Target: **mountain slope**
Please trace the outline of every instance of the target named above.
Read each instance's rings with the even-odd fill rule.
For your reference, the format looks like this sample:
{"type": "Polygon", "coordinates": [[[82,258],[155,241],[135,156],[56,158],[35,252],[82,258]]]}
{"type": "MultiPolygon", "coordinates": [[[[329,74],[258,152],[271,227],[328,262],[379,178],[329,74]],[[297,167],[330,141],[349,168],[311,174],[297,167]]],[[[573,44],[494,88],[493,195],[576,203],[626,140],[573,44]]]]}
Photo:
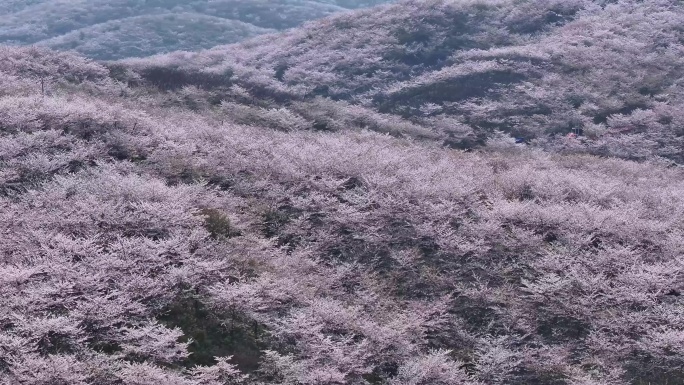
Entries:
{"type": "Polygon", "coordinates": [[[684,379],[684,274],[684,169],[664,160],[666,145],[679,150],[680,3],[672,1],[634,2],[444,1],[413,1],[332,17],[291,31],[197,53],[187,52],[105,63],[42,48],[0,47],[0,377],[0,384],[174,385],[615,385],[680,384],[684,379]],[[565,111],[576,114],[586,133],[582,140],[545,128],[563,120],[565,111]],[[537,136],[529,145],[516,144],[511,136],[524,129],[537,136]],[[640,109],[623,109],[637,100],[640,109]]]}
{"type": "Polygon", "coordinates": [[[336,16],[281,35],[278,39],[266,38],[195,54],[180,54],[129,63],[140,68],[154,67],[157,63],[207,73],[233,73],[234,81],[258,97],[270,97],[277,101],[310,100],[318,96],[344,101],[384,114],[399,116],[441,134],[446,142],[464,148],[483,141],[501,131],[545,147],[641,159],[656,155],[680,162],[684,160],[681,108],[682,92],[678,85],[684,74],[682,37],[682,4],[676,1],[630,2],[602,5],[580,0],[520,3],[503,1],[487,2],[407,1],[398,5],[336,16]],[[585,137],[569,142],[560,137],[576,131],[584,131],[585,137]]]}
{"type": "MultiPolygon", "coordinates": [[[[159,85],[126,85],[110,76],[135,75],[123,66],[115,71],[76,56],[35,49],[1,48],[0,59],[0,259],[0,358],[2,379],[9,383],[57,383],[97,385],[352,384],[575,384],[676,383],[683,378],[681,346],[682,302],[681,256],[684,252],[684,174],[681,168],[575,154],[551,154],[527,148],[495,147],[469,153],[436,145],[430,140],[404,140],[337,122],[339,132],[314,132],[293,110],[254,106],[247,91],[199,73],[176,71],[173,79],[195,84],[159,91],[159,85]],[[232,93],[235,101],[214,106],[202,96],[211,91],[232,93]],[[257,118],[242,125],[231,120],[246,112],[257,118]]],[[[351,108],[358,120],[395,125],[361,108],[351,108]]],[[[327,115],[326,104],[320,100],[294,110],[327,115]]]]}

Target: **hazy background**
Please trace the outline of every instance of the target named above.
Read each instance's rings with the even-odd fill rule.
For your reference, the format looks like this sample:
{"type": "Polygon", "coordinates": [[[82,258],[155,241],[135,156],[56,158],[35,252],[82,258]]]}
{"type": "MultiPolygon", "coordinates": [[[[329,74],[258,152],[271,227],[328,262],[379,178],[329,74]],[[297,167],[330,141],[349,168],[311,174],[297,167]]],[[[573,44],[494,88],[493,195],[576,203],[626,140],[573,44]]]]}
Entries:
{"type": "Polygon", "coordinates": [[[35,44],[61,50],[73,50],[93,58],[108,60],[144,56],[178,50],[195,50],[237,42],[255,35],[273,32],[298,26],[304,22],[339,12],[390,2],[386,0],[321,0],[317,1],[295,0],[43,0],[10,0],[0,2],[0,44],[24,45],[35,44]]]}

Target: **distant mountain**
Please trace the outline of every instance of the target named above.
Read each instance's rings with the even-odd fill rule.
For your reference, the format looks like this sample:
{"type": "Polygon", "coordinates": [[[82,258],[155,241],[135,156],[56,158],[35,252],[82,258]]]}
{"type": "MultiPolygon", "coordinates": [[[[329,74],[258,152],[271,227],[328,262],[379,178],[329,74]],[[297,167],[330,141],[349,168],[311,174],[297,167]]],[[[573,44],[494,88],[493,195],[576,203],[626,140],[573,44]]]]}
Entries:
{"type": "Polygon", "coordinates": [[[7,15],[13,12],[17,12],[23,9],[31,6],[36,4],[43,3],[47,2],[47,0],[6,0],[0,3],[0,15],[7,15]]]}
{"type": "Polygon", "coordinates": [[[58,37],[41,41],[37,44],[60,50],[74,50],[87,56],[107,60],[147,55],[151,52],[157,52],[161,49],[172,51],[205,49],[220,44],[233,43],[256,35],[277,31],[262,28],[244,22],[196,13],[168,13],[133,17],[110,21],[79,29],[58,37]]]}
{"type": "Polygon", "coordinates": [[[306,21],[323,17],[352,8],[373,5],[382,1],[343,1],[341,6],[334,1],[323,2],[302,0],[194,0],[187,1],[173,0],[132,1],[126,0],[65,0],[45,1],[35,0],[31,1],[15,1],[0,5],[0,43],[44,45],[58,49],[71,49],[98,59],[111,59],[132,56],[144,56],[181,49],[195,50],[238,41],[255,34],[296,27],[306,21]],[[169,22],[169,15],[175,15],[175,22],[169,22]],[[240,23],[250,23],[256,28],[250,28],[240,23]],[[208,17],[225,19],[223,22],[208,17]]]}

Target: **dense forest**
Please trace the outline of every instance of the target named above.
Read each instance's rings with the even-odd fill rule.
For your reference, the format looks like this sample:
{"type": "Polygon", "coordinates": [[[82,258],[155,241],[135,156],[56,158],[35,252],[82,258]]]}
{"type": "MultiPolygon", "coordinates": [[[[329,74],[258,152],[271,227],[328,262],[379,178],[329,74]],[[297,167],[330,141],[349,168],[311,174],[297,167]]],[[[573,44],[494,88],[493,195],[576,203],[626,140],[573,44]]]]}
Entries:
{"type": "Polygon", "coordinates": [[[0,4],[0,44],[26,45],[34,44],[60,50],[73,50],[88,57],[105,60],[148,55],[179,50],[197,50],[240,41],[253,36],[295,27],[305,22],[352,9],[385,3],[391,0],[122,0],[3,0],[0,4]]]}
{"type": "MultiPolygon", "coordinates": [[[[684,91],[684,4],[677,0],[406,0],[331,15],[291,29],[205,50],[199,49],[220,26],[218,11],[201,16],[204,31],[187,40],[197,50],[104,62],[40,46],[0,48],[0,384],[74,385],[684,385],[684,91]]],[[[140,25],[119,18],[87,24],[83,32],[114,39],[141,36],[134,25],[160,26],[167,12],[134,15],[140,25]],[[119,24],[122,33],[110,36],[104,26],[119,24]]],[[[59,3],[35,0],[0,4],[20,27],[20,14],[59,3]]],[[[173,8],[175,17],[194,12],[188,0],[173,8]]],[[[323,7],[350,7],[361,3],[321,1],[323,7]]],[[[170,24],[197,28],[178,19],[170,24]]],[[[153,54],[156,36],[145,47],[153,54]]],[[[66,10],[64,20],[78,20],[66,10]]]]}

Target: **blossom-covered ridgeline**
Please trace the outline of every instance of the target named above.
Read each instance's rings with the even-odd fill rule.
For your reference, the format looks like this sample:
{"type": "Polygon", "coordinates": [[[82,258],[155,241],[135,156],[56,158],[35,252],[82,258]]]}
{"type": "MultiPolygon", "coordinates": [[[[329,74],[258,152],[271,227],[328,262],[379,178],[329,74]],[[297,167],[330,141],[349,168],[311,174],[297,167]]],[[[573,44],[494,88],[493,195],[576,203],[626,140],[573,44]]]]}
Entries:
{"type": "Polygon", "coordinates": [[[342,115],[352,115],[343,124],[372,128],[387,115],[398,116],[438,134],[444,143],[461,149],[481,145],[499,131],[549,149],[575,151],[640,160],[657,155],[680,163],[684,162],[684,122],[680,81],[684,75],[684,36],[680,27],[684,22],[684,5],[674,0],[609,2],[588,0],[512,1],[471,1],[415,0],[330,17],[279,35],[259,37],[242,44],[219,47],[197,53],[181,52],[145,59],[131,59],[126,62],[142,74],[161,68],[181,69],[208,75],[228,77],[258,101],[306,117],[308,106],[303,113],[293,101],[311,101],[320,96],[337,102],[334,122],[322,116],[308,116],[316,129],[337,130],[342,115]],[[361,108],[384,115],[376,119],[366,119],[370,112],[362,113],[363,118],[353,119],[361,108]],[[574,132],[583,134],[574,144],[558,139],[574,132]]]}

